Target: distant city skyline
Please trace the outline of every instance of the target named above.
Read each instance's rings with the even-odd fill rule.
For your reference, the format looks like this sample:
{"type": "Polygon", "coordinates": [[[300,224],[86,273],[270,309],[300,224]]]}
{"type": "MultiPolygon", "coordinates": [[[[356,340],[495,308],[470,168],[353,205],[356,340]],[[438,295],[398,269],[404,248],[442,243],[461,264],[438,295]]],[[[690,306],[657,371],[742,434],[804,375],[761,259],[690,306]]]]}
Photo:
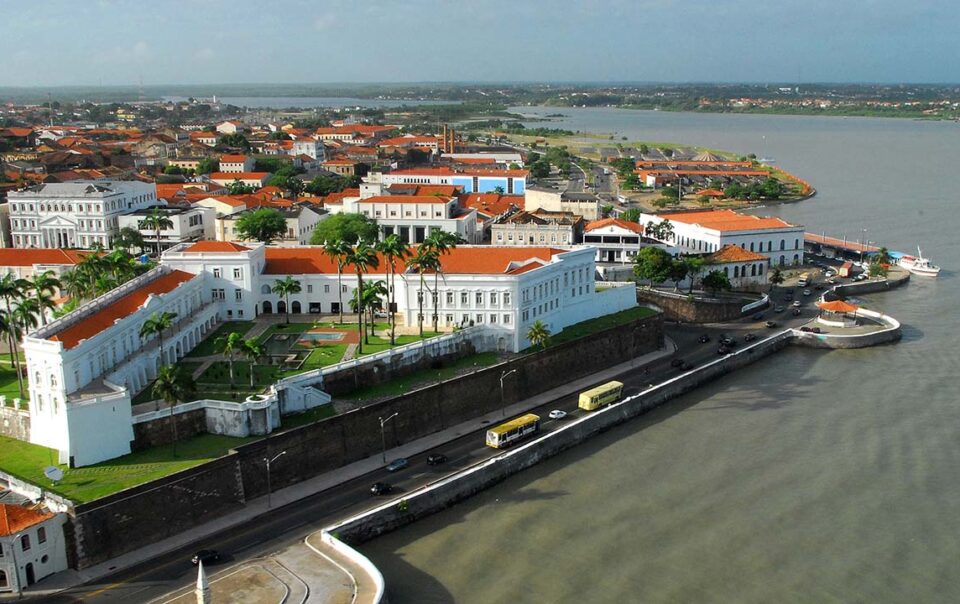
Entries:
{"type": "Polygon", "coordinates": [[[608,0],[540,3],[504,0],[476,0],[467,4],[440,0],[409,0],[403,4],[373,0],[357,5],[349,2],[293,0],[273,5],[247,0],[173,0],[146,4],[132,0],[106,0],[83,2],[51,1],[6,4],[0,30],[0,86],[157,85],[254,83],[487,82],[615,82],[960,83],[960,67],[946,59],[960,54],[960,12],[948,3],[926,0],[909,3],[880,0],[857,3],[811,0],[798,7],[789,2],[754,3],[743,0],[608,0]]]}

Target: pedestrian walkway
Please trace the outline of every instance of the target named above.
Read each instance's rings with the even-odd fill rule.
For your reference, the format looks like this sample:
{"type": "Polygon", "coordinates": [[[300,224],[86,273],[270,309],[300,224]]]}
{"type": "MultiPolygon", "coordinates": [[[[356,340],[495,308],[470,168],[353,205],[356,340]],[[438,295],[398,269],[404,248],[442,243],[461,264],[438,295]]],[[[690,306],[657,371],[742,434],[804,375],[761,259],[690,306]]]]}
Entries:
{"type": "MultiPolygon", "coordinates": [[[[244,506],[182,533],[79,571],[68,571],[51,577],[27,592],[33,595],[54,592],[97,579],[144,562],[162,554],[181,548],[204,538],[245,523],[270,512],[267,495],[248,501],[244,506]]],[[[641,356],[566,384],[551,389],[532,397],[506,407],[504,411],[496,410],[386,451],[389,458],[410,457],[423,453],[469,433],[499,422],[506,416],[518,415],[562,397],[576,393],[600,382],[608,381],[618,375],[637,369],[673,354],[676,350],[675,344],[667,337],[665,348],[641,356]]],[[[275,492],[271,496],[272,508],[279,508],[380,469],[383,465],[379,453],[275,492]]],[[[364,576],[353,576],[358,590],[363,589],[364,576]]]]}

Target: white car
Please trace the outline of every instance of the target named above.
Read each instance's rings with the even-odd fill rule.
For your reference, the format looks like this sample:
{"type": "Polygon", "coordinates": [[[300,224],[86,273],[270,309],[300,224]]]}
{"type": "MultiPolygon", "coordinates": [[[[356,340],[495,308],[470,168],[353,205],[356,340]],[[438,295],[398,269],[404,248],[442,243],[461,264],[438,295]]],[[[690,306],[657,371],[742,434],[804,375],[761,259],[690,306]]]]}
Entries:
{"type": "Polygon", "coordinates": [[[802,293],[803,293],[804,296],[809,296],[812,294],[811,290],[807,289],[804,289],[802,293]]]}
{"type": "Polygon", "coordinates": [[[565,418],[568,414],[562,410],[553,410],[549,412],[548,417],[551,419],[557,420],[565,418]]]}
{"type": "Polygon", "coordinates": [[[829,278],[834,276],[834,274],[832,271],[828,271],[824,273],[824,277],[829,278]]]}

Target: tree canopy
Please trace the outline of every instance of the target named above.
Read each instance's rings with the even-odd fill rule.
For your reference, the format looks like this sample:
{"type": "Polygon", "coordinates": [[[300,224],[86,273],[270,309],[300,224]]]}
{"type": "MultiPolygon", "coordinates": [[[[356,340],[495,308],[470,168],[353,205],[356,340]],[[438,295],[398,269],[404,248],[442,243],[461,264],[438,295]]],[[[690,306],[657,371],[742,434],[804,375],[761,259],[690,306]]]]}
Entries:
{"type": "Polygon", "coordinates": [[[367,241],[377,240],[378,228],[376,221],[360,214],[350,213],[334,214],[318,224],[312,236],[311,243],[318,245],[322,245],[326,242],[339,240],[344,241],[352,245],[360,240],[367,241]]]}
{"type": "Polygon", "coordinates": [[[256,240],[268,244],[280,237],[286,232],[286,222],[282,214],[274,208],[261,208],[244,214],[237,220],[235,230],[238,237],[247,240],[256,240]]]}
{"type": "Polygon", "coordinates": [[[672,267],[673,260],[669,253],[662,249],[657,247],[644,247],[639,251],[635,257],[634,273],[640,279],[646,280],[652,285],[656,283],[661,283],[669,278],[672,267]]]}

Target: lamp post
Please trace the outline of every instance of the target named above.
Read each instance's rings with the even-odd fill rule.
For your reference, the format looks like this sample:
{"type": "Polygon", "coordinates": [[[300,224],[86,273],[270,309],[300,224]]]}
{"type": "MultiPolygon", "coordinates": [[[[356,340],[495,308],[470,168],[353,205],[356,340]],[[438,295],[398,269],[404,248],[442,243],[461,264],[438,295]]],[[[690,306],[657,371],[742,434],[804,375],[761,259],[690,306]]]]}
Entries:
{"type": "Polygon", "coordinates": [[[379,419],[381,432],[382,450],[382,461],[385,465],[386,461],[386,452],[385,431],[384,427],[387,422],[399,415],[399,412],[396,412],[391,415],[385,419],[381,417],[377,419],[379,419]]]}
{"type": "Polygon", "coordinates": [[[505,408],[504,385],[504,379],[510,375],[517,372],[517,369],[513,369],[511,370],[502,372],[500,379],[500,389],[501,407],[502,417],[505,417],[505,408]]]}
{"type": "Polygon", "coordinates": [[[266,466],[268,495],[268,509],[270,509],[272,505],[271,495],[272,491],[271,484],[271,464],[280,457],[286,454],[286,449],[276,455],[272,458],[263,458],[266,466]]]}
{"type": "Polygon", "coordinates": [[[860,263],[863,264],[863,256],[866,239],[867,228],[863,228],[862,230],[860,242],[860,263]]]}

